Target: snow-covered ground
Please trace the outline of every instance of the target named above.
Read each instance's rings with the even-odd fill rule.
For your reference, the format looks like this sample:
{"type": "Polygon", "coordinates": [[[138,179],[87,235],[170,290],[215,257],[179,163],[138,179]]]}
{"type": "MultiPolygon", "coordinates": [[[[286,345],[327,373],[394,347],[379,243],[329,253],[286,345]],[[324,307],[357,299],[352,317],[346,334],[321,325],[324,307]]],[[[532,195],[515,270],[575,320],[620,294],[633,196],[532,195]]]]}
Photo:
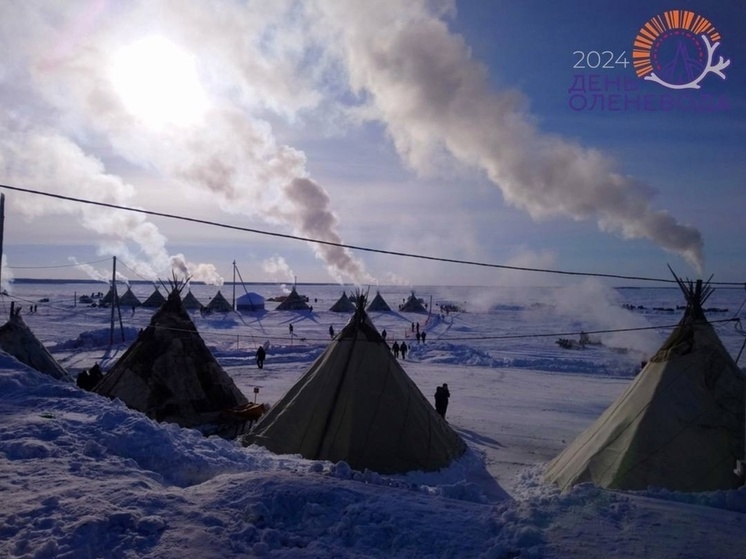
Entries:
{"type": "MultiPolygon", "coordinates": [[[[613,492],[582,484],[564,495],[541,480],[542,468],[618,396],[680,318],[683,298],[677,288],[611,289],[593,280],[551,289],[419,287],[416,292],[436,313],[432,316],[394,312],[370,314],[378,330],[386,329],[389,341],[405,339],[411,350],[402,366],[430,400],[437,385],[447,382],[452,393],[447,419],[469,445],[468,453],[445,471],[391,476],[352,471],[347,466],[283,456],[169,425],[160,425],[121,405],[36,373],[0,353],[0,556],[18,558],[80,558],[399,557],[589,557],[662,557],[693,558],[746,557],[746,490],[683,494],[652,488],[644,492],[613,492]],[[579,331],[587,331],[596,343],[583,349],[561,349],[556,338],[576,339],[579,331]],[[418,344],[411,329],[415,322],[427,333],[426,343],[418,344]],[[443,316],[436,311],[446,302],[464,310],[443,316]],[[620,333],[592,332],[652,326],[656,328],[620,333]]],[[[291,386],[328,344],[330,324],[338,331],[349,316],[326,311],[342,293],[337,285],[298,286],[314,307],[313,312],[277,312],[269,301],[265,313],[191,314],[205,341],[248,398],[272,404],[291,386]],[[257,370],[252,358],[258,343],[269,347],[265,369],[257,370]]],[[[142,308],[115,316],[114,344],[109,346],[111,311],[74,303],[77,296],[109,289],[105,284],[18,284],[0,302],[5,317],[13,300],[34,333],[72,375],[98,361],[105,371],[118,359],[153,313],[142,308]]],[[[735,358],[745,340],[732,322],[714,322],[734,317],[746,296],[745,290],[718,289],[705,305],[726,347],[735,358]]],[[[394,310],[410,293],[406,287],[383,287],[380,292],[394,310]]],[[[278,285],[252,285],[248,288],[270,298],[283,292],[278,285]]],[[[204,304],[218,289],[201,284],[191,290],[204,304]]],[[[134,293],[144,300],[153,286],[133,285],[134,293]]],[[[233,288],[226,285],[221,292],[231,301],[233,288]]]]}

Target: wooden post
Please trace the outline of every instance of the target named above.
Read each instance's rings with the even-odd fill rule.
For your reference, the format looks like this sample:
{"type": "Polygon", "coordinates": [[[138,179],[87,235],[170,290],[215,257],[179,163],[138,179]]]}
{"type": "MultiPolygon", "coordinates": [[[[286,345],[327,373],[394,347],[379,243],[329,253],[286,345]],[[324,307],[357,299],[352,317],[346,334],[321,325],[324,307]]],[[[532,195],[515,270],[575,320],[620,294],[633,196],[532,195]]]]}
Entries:
{"type": "Polygon", "coordinates": [[[4,232],[4,214],[5,194],[0,192],[0,292],[2,289],[1,285],[2,277],[1,275],[2,271],[3,244],[4,232]]]}
{"type": "Polygon", "coordinates": [[[113,258],[113,267],[111,287],[112,291],[111,317],[110,324],[110,345],[113,345],[114,334],[115,312],[115,306],[117,306],[118,299],[116,291],[116,255],[113,258]]]}
{"type": "Polygon", "coordinates": [[[236,311],[236,298],[235,294],[236,286],[236,262],[234,259],[233,264],[233,279],[232,300],[232,310],[236,311]]]}

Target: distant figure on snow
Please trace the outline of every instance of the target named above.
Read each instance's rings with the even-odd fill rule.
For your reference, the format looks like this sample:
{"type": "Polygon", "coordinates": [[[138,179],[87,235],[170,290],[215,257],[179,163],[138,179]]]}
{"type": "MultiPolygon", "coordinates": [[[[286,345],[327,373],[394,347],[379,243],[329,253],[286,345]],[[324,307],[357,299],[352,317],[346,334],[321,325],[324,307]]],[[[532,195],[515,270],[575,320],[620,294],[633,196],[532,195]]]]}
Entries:
{"type": "Polygon", "coordinates": [[[421,341],[421,334],[418,330],[416,333],[417,342],[420,343],[421,341]]]}
{"type": "Polygon", "coordinates": [[[381,335],[384,341],[386,341],[387,335],[387,333],[385,329],[383,329],[381,333],[381,335]]]}
{"type": "Polygon", "coordinates": [[[421,337],[422,343],[425,343],[426,337],[426,332],[423,330],[421,333],[421,337]]]}
{"type": "Polygon", "coordinates": [[[445,418],[445,416],[448,405],[450,394],[448,386],[445,382],[443,385],[436,388],[435,397],[435,407],[437,412],[441,417],[445,418]]]}
{"type": "Polygon", "coordinates": [[[408,348],[405,342],[403,341],[400,346],[400,350],[402,358],[402,359],[406,359],[406,353],[408,349],[408,348]]]}
{"type": "Polygon", "coordinates": [[[333,325],[330,325],[329,330],[330,339],[331,338],[333,338],[335,333],[334,330],[333,325]]]}
{"type": "Polygon", "coordinates": [[[289,324],[289,332],[292,337],[293,331],[294,329],[292,324],[289,324]]]}
{"type": "Polygon", "coordinates": [[[263,364],[266,357],[266,352],[263,346],[260,345],[257,350],[256,353],[256,362],[259,369],[263,369],[263,364]]]}
{"type": "Polygon", "coordinates": [[[395,341],[392,347],[392,350],[395,358],[398,358],[399,356],[400,347],[397,341],[395,341]]]}

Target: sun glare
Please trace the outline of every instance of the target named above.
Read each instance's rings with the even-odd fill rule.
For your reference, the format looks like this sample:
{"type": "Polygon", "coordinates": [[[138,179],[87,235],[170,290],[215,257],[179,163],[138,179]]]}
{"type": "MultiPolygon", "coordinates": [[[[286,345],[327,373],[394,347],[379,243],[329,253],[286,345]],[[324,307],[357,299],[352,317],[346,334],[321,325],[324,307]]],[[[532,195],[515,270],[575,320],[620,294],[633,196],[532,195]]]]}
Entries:
{"type": "Polygon", "coordinates": [[[167,124],[188,125],[197,123],[207,107],[207,97],[199,81],[193,57],[173,43],[161,37],[151,37],[122,48],[115,54],[111,69],[111,79],[124,104],[131,113],[153,127],[161,127],[167,124]]]}

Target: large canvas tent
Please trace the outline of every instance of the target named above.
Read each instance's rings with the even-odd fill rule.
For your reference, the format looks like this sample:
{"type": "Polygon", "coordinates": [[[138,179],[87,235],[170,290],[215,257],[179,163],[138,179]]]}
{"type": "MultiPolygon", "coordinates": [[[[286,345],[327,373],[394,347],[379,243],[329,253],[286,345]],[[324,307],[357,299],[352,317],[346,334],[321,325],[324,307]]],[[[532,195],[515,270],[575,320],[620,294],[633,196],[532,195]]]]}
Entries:
{"type": "Polygon", "coordinates": [[[291,292],[276,308],[276,310],[308,310],[309,308],[305,297],[299,295],[294,285],[291,292]]]}
{"type": "Polygon", "coordinates": [[[259,444],[278,454],[299,454],[309,459],[345,461],[354,469],[367,469],[386,474],[414,471],[433,471],[445,467],[466,450],[466,444],[437,412],[405,372],[364,311],[364,300],[359,300],[355,315],[304,375],[270,410],[251,432],[242,439],[244,444],[259,444]]]}
{"type": "Polygon", "coordinates": [[[418,313],[427,313],[427,310],[421,301],[415,296],[413,291],[405,302],[399,310],[403,312],[418,313]]]}
{"type": "Polygon", "coordinates": [[[355,312],[356,308],[354,304],[346,294],[343,290],[343,293],[340,297],[332,306],[329,310],[332,312],[355,312]]]}
{"type": "Polygon", "coordinates": [[[203,306],[190,290],[182,299],[183,305],[186,310],[200,310],[203,306]]]}
{"type": "Polygon", "coordinates": [[[141,306],[141,302],[137,296],[132,292],[131,288],[128,287],[124,294],[119,297],[119,303],[120,307],[130,308],[137,307],[141,306]]]}
{"type": "Polygon", "coordinates": [[[143,307],[152,308],[158,308],[162,306],[166,301],[166,299],[160,292],[156,287],[153,292],[145,301],[141,302],[143,307]]]}
{"type": "Polygon", "coordinates": [[[737,460],[743,458],[744,440],[744,378],[703,313],[702,304],[712,290],[700,282],[686,284],[678,280],[688,299],[684,316],[665,342],[623,394],[586,430],[548,465],[544,478],[564,488],[587,481],[606,488],[640,490],[654,486],[676,491],[706,491],[736,488],[742,484],[733,471],[737,460]]]}
{"type": "Polygon", "coordinates": [[[390,312],[391,309],[381,295],[378,290],[373,300],[369,304],[366,310],[369,312],[390,312]]]}
{"type": "Polygon", "coordinates": [[[227,301],[219,290],[214,297],[209,301],[205,308],[211,312],[219,312],[223,313],[232,311],[233,309],[231,303],[227,301]]]}
{"type": "Polygon", "coordinates": [[[104,396],[121,399],[128,407],[141,411],[156,421],[176,423],[185,427],[195,427],[217,421],[222,411],[248,402],[227,373],[223,370],[209,350],[183,306],[178,289],[174,288],[167,300],[153,316],[148,327],[141,332],[137,339],[127,350],[96,387],[94,391],[104,396]]]}
{"type": "Polygon", "coordinates": [[[236,310],[251,312],[260,311],[265,309],[265,299],[260,295],[253,292],[248,292],[236,299],[236,310]]]}
{"type": "Polygon", "coordinates": [[[70,381],[74,380],[68,373],[54,358],[33,333],[18,312],[13,312],[7,322],[0,329],[0,349],[26,365],[44,374],[60,380],[70,381]]]}

